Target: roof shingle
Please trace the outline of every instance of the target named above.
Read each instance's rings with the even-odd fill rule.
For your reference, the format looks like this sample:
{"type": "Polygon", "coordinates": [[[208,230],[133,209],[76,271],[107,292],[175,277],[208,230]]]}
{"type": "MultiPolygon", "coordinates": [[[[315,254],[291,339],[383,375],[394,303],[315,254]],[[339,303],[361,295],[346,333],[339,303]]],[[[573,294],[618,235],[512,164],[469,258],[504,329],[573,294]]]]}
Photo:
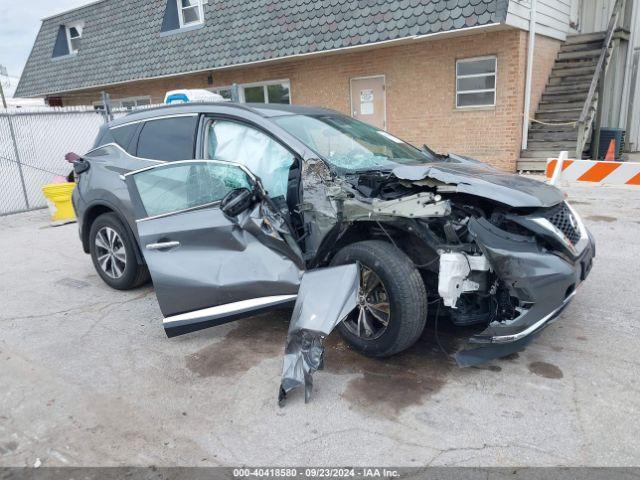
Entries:
{"type": "Polygon", "coordinates": [[[43,20],[15,95],[28,97],[69,91],[137,80],[231,66],[308,53],[348,47],[505,21],[508,0],[211,0],[204,6],[205,22],[202,28],[169,35],[160,35],[166,2],[175,0],[106,0],[43,20]],[[82,45],[77,55],[52,60],[52,52],[59,26],[80,21],[84,22],[82,45]]]}

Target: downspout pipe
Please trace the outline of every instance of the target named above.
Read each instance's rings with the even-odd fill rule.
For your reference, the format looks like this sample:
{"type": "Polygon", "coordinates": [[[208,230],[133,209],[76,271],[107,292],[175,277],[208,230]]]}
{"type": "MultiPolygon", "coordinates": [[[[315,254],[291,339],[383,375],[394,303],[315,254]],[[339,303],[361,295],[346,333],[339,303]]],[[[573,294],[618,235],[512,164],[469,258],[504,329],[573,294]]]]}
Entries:
{"type": "Polygon", "coordinates": [[[522,134],[522,150],[526,150],[528,146],[528,136],[530,111],[533,63],[535,43],[536,29],[536,8],[537,0],[531,0],[530,14],[529,31],[527,54],[526,79],[525,82],[525,93],[523,117],[522,134]]]}

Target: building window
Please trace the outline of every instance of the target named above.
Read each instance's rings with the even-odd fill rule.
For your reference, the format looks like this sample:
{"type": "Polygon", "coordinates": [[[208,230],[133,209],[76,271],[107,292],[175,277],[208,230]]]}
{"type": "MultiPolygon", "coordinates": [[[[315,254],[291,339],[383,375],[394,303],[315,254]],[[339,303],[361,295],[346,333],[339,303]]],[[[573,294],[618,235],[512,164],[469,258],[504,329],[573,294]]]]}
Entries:
{"type": "Polygon", "coordinates": [[[150,105],[151,104],[150,97],[136,97],[132,98],[119,99],[120,106],[127,109],[133,109],[134,107],[150,105]]]}
{"type": "Polygon", "coordinates": [[[456,108],[479,107],[495,106],[497,58],[493,57],[485,57],[457,60],[456,65],[456,108]]]}
{"type": "Polygon", "coordinates": [[[79,50],[82,36],[83,24],[75,24],[73,25],[67,25],[66,30],[69,52],[71,54],[76,54],[79,50]]]}
{"type": "Polygon", "coordinates": [[[62,107],[63,105],[63,101],[61,97],[47,97],[46,100],[47,105],[51,107],[62,107]]]}
{"type": "MultiPolygon", "coordinates": [[[[290,80],[278,80],[273,81],[244,84],[238,84],[239,101],[243,103],[259,103],[282,104],[290,104],[290,80]]],[[[221,95],[226,100],[231,101],[233,86],[224,86],[222,87],[209,88],[208,90],[221,95]]]]}
{"type": "Polygon", "coordinates": [[[253,103],[288,104],[290,104],[290,83],[287,79],[283,81],[277,81],[240,85],[240,99],[242,102],[253,103]]]}
{"type": "Polygon", "coordinates": [[[203,23],[203,0],[177,0],[178,6],[178,13],[180,28],[203,23]]]}
{"type": "MultiPolygon", "coordinates": [[[[139,97],[130,97],[118,99],[110,99],[110,104],[111,108],[125,108],[130,110],[136,107],[142,106],[151,105],[151,100],[150,96],[141,96],[139,97]]],[[[97,101],[93,103],[94,109],[100,111],[104,109],[102,101],[97,101]]]]}
{"type": "Polygon", "coordinates": [[[216,93],[220,95],[227,101],[231,101],[232,99],[232,87],[221,87],[219,88],[215,88],[207,89],[210,91],[214,93],[216,93]]]}

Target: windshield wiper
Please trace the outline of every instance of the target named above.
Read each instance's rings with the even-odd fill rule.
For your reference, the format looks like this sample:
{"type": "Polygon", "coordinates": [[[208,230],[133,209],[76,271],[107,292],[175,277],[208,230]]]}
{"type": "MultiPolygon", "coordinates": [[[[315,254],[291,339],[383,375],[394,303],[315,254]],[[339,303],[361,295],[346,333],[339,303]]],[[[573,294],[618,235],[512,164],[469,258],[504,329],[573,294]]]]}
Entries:
{"type": "Polygon", "coordinates": [[[423,144],[422,151],[430,156],[434,159],[437,160],[441,160],[445,159],[448,155],[443,155],[439,154],[433,150],[428,146],[425,144],[423,144]]]}

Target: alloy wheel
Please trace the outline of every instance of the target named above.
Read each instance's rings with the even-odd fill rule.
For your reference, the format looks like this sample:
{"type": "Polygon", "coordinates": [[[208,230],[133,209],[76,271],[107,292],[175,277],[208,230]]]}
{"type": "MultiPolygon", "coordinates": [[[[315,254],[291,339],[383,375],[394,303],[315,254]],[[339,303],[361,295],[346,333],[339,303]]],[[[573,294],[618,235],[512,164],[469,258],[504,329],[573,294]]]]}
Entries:
{"type": "Polygon", "coordinates": [[[344,324],[351,333],[365,340],[373,340],[378,338],[383,335],[389,325],[390,315],[390,305],[388,293],[384,285],[376,273],[372,270],[364,265],[360,264],[360,286],[358,296],[358,304],[356,309],[345,319],[344,324]]]}
{"type": "Polygon", "coordinates": [[[96,256],[99,265],[102,271],[108,276],[115,279],[122,277],[124,273],[126,265],[126,252],[124,244],[119,234],[113,228],[105,226],[98,231],[95,238],[96,256]]]}

